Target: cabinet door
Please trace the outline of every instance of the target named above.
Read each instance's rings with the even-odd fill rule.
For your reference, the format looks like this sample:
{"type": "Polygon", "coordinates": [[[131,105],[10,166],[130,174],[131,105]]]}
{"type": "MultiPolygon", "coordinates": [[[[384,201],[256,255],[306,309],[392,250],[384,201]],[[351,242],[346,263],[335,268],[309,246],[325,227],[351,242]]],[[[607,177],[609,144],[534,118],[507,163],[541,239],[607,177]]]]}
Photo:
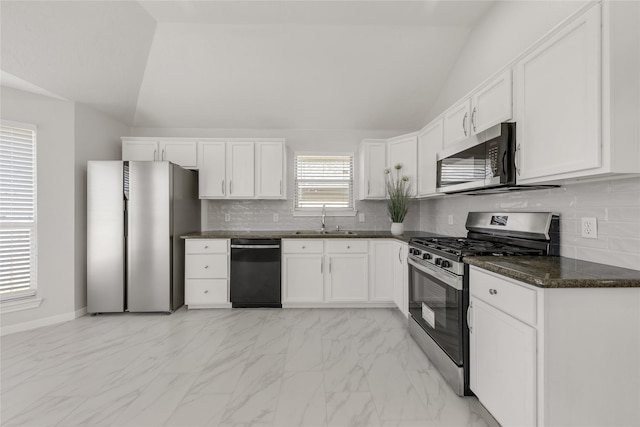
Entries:
{"type": "Polygon", "coordinates": [[[324,261],[322,255],[290,254],[282,256],[282,297],[284,303],[293,302],[323,302],[324,298],[323,282],[324,272],[324,261]]]}
{"type": "Polygon", "coordinates": [[[512,119],[512,85],[511,70],[508,71],[496,78],[480,89],[473,95],[472,102],[472,109],[470,119],[471,132],[475,134],[483,131],[499,123],[512,119]]]}
{"type": "Polygon", "coordinates": [[[387,240],[372,239],[369,246],[370,248],[369,260],[370,270],[370,278],[369,301],[386,302],[394,301],[394,255],[396,252],[394,249],[394,242],[387,240]]]}
{"type": "Polygon", "coordinates": [[[470,387],[480,401],[502,426],[536,426],[536,329],[471,296],[470,308],[472,321],[470,327],[470,387]]]}
{"type": "Polygon", "coordinates": [[[436,157],[438,152],[442,150],[443,144],[443,119],[441,118],[431,123],[421,131],[418,135],[418,196],[423,197],[439,194],[436,191],[437,160],[436,157]]]}
{"type": "Polygon", "coordinates": [[[159,145],[159,160],[172,162],[186,168],[192,168],[194,169],[198,167],[197,160],[197,143],[194,141],[161,141],[159,145]]]}
{"type": "Polygon", "coordinates": [[[517,115],[518,178],[523,182],[535,182],[536,178],[597,168],[601,163],[601,106],[600,97],[601,75],[601,42],[600,5],[596,5],[528,55],[516,65],[517,115]]]}
{"type": "Polygon", "coordinates": [[[368,254],[334,254],[327,256],[328,267],[327,276],[327,301],[334,302],[360,302],[368,300],[368,254]]]}
{"type": "Polygon", "coordinates": [[[470,112],[471,100],[467,98],[452,107],[445,112],[443,117],[444,123],[444,127],[443,146],[446,147],[467,138],[470,134],[470,112]]]}
{"type": "Polygon", "coordinates": [[[199,142],[199,194],[200,198],[224,198],[226,195],[226,172],[225,165],[226,159],[225,155],[226,149],[226,143],[223,141],[219,142],[199,142]]]}
{"type": "Polygon", "coordinates": [[[254,142],[229,142],[227,148],[227,197],[232,198],[253,198],[254,194],[254,142]]]}
{"type": "Polygon", "coordinates": [[[386,157],[387,144],[384,142],[366,142],[361,145],[361,174],[360,189],[361,199],[384,199],[386,196],[386,184],[384,170],[387,166],[386,157]]]}
{"type": "Polygon", "coordinates": [[[405,317],[408,316],[408,268],[407,259],[408,245],[404,243],[394,242],[393,265],[394,282],[393,295],[393,301],[403,314],[405,317]]]}
{"type": "Polygon", "coordinates": [[[388,147],[388,166],[394,174],[394,166],[398,164],[403,165],[400,174],[402,176],[406,176],[409,178],[410,190],[410,194],[414,197],[417,193],[417,140],[416,136],[411,136],[390,140],[388,147]]]}
{"type": "Polygon", "coordinates": [[[256,167],[256,178],[255,183],[256,197],[261,199],[274,198],[284,198],[284,144],[281,142],[271,142],[255,141],[256,167]]]}
{"type": "Polygon", "coordinates": [[[154,161],[159,159],[158,149],[158,145],[157,141],[123,141],[122,146],[122,159],[128,161],[154,161]]]}

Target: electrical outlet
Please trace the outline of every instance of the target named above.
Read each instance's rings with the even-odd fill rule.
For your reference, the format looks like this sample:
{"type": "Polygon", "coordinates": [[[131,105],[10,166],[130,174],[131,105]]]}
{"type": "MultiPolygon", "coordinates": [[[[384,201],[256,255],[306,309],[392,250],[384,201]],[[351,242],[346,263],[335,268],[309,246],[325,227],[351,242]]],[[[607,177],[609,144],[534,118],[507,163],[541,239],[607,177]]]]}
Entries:
{"type": "Polygon", "coordinates": [[[453,225],[454,221],[454,218],[452,214],[449,214],[448,217],[448,223],[449,225],[453,225]]]}
{"type": "Polygon", "coordinates": [[[597,218],[592,218],[585,217],[581,219],[581,237],[586,238],[597,239],[597,218]]]}
{"type": "Polygon", "coordinates": [[[279,221],[279,217],[278,213],[274,213],[273,216],[273,222],[277,222],[279,221]]]}
{"type": "Polygon", "coordinates": [[[364,222],[365,220],[365,213],[362,212],[358,214],[359,223],[360,222],[364,222]]]}
{"type": "Polygon", "coordinates": [[[229,213],[225,213],[225,222],[229,222],[231,219],[230,215],[229,213]]]}

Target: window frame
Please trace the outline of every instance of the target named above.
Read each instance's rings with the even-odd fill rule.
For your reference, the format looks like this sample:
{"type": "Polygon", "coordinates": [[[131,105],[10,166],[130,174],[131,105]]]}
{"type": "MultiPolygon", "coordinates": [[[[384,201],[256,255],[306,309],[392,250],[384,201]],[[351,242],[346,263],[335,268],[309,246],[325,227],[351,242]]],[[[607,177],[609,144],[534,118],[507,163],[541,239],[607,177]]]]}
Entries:
{"type": "Polygon", "coordinates": [[[323,210],[321,207],[316,208],[306,207],[297,207],[298,198],[297,194],[298,186],[298,179],[297,160],[298,156],[342,156],[349,157],[351,162],[350,193],[350,207],[325,207],[326,216],[355,216],[357,212],[355,204],[356,199],[355,194],[355,178],[356,174],[355,167],[356,165],[354,152],[319,152],[298,151],[294,153],[293,164],[293,185],[294,191],[292,205],[293,203],[293,216],[320,216],[323,210]]]}
{"type": "Polygon", "coordinates": [[[4,292],[0,292],[0,301],[2,304],[2,311],[5,313],[28,308],[34,308],[40,305],[41,299],[34,299],[37,293],[38,275],[38,205],[37,166],[38,156],[37,143],[38,137],[37,126],[33,124],[6,120],[0,120],[0,127],[14,128],[33,132],[32,144],[33,148],[33,220],[31,223],[13,222],[0,223],[1,228],[6,229],[27,228],[31,231],[30,252],[29,256],[30,274],[29,288],[21,290],[4,292]]]}

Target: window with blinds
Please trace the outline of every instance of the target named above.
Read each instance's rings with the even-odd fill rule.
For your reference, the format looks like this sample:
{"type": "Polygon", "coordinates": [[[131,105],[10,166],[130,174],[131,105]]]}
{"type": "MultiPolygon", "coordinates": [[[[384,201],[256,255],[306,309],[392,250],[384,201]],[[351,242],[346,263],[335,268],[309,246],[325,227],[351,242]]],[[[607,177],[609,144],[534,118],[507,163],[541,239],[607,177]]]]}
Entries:
{"type": "Polygon", "coordinates": [[[318,209],[324,206],[328,209],[353,209],[353,155],[296,155],[295,162],[296,177],[295,182],[295,208],[300,210],[307,209],[318,209]]]}
{"type": "Polygon", "coordinates": [[[36,151],[35,146],[36,134],[34,126],[2,122],[0,126],[0,298],[21,296],[35,292],[36,240],[36,151]]]}

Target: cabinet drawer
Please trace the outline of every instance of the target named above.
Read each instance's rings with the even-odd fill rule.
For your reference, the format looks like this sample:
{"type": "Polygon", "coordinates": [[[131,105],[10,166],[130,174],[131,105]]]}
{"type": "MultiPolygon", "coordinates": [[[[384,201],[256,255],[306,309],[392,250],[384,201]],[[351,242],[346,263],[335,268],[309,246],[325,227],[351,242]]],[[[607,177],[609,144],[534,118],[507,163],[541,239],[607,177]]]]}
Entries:
{"type": "Polygon", "coordinates": [[[480,299],[500,310],[533,326],[536,322],[537,292],[500,276],[472,267],[470,270],[470,278],[469,285],[471,295],[480,299]]]}
{"type": "Polygon", "coordinates": [[[282,253],[323,253],[323,240],[319,239],[288,239],[286,240],[282,240],[282,253]]]}
{"type": "Polygon", "coordinates": [[[225,279],[188,279],[185,284],[185,302],[187,305],[192,304],[203,304],[226,303],[228,302],[228,294],[227,287],[228,281],[225,279]]]}
{"type": "Polygon", "coordinates": [[[199,253],[203,254],[206,253],[227,253],[228,243],[228,239],[187,239],[185,245],[185,250],[186,254],[190,254],[199,253]]]}
{"type": "Polygon", "coordinates": [[[327,253],[368,253],[368,240],[364,239],[338,239],[336,240],[327,240],[327,253]]]}
{"type": "Polygon", "coordinates": [[[185,257],[185,276],[187,279],[194,278],[228,278],[228,269],[227,254],[190,254],[185,257]]]}

